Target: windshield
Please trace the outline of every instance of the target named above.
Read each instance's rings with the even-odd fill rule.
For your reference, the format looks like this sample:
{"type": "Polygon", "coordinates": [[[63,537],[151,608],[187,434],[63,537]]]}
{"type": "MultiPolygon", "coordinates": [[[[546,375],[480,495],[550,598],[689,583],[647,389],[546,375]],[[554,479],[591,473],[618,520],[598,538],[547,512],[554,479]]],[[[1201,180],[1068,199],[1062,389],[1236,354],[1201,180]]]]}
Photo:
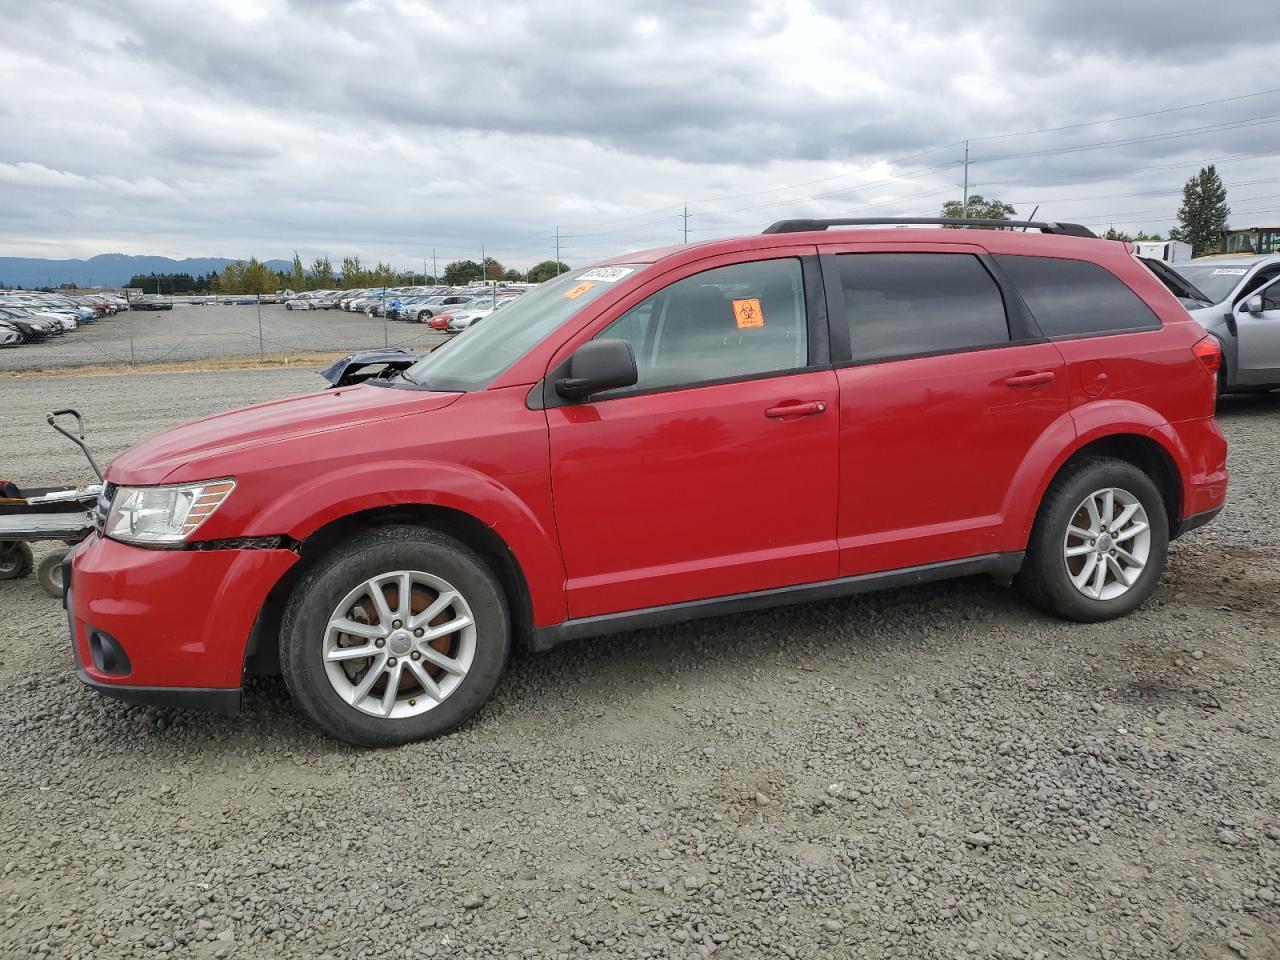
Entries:
{"type": "Polygon", "coordinates": [[[546,282],[451,341],[442,345],[404,372],[404,377],[416,384],[440,391],[467,391],[484,389],[499,375],[584,306],[616,286],[615,282],[648,265],[633,265],[572,271],[546,282]]]}
{"type": "Polygon", "coordinates": [[[1248,266],[1200,264],[1171,264],[1173,269],[1206,295],[1211,303],[1219,303],[1226,300],[1231,293],[1250,271],[1248,266]]]}

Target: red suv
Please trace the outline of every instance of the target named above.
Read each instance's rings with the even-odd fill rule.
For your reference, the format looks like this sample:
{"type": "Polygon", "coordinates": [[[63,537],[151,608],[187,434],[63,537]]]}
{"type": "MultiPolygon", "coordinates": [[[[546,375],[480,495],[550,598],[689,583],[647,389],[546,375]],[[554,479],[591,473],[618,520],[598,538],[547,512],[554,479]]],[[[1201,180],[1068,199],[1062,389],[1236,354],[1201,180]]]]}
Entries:
{"type": "Polygon", "coordinates": [[[394,744],[445,733],[475,713],[492,694],[514,643],[542,651],[566,640],[975,573],[1017,583],[1034,603],[1059,616],[1086,622],[1126,615],[1149,597],[1164,567],[1169,540],[1213,518],[1227,495],[1226,444],[1213,419],[1218,347],[1128,248],[1068,224],[1032,224],[1041,233],[950,229],[826,230],[864,221],[782,221],[763,234],[631,254],[549,281],[394,377],[219,414],[160,434],[127,451],[109,467],[97,532],[76,549],[65,581],[73,646],[84,683],[127,701],[238,710],[243,676],[280,672],[302,712],[334,736],[363,745],[394,744]]]}

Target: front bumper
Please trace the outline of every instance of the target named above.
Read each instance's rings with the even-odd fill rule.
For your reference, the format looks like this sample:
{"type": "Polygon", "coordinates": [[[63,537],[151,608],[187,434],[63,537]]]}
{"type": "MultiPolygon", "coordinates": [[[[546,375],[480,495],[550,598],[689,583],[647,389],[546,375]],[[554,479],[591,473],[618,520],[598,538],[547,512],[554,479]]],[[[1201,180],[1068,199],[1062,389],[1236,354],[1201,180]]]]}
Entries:
{"type": "Polygon", "coordinates": [[[81,681],[97,691],[132,703],[188,707],[234,714],[239,708],[241,679],[249,636],[269,591],[298,558],[291,550],[155,550],[130,546],[93,535],[71,553],[64,568],[64,597],[73,651],[81,681]]]}

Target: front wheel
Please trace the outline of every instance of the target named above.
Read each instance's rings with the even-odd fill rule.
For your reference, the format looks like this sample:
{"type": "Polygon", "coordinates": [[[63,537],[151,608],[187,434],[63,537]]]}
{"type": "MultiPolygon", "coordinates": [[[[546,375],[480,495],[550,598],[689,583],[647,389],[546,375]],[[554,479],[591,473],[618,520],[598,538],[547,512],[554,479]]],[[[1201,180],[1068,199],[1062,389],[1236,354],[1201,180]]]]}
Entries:
{"type": "Polygon", "coordinates": [[[505,665],[510,645],[510,620],[501,587],[490,569],[472,550],[457,540],[424,527],[396,526],[377,528],[352,538],[321,559],[297,584],[286,608],[281,631],[281,664],[284,681],[303,713],[329,734],[359,746],[389,746],[440,736],[466,721],[489,700],[505,665]]]}
{"type": "Polygon", "coordinates": [[[1052,482],[1035,521],[1024,566],[1017,579],[1018,585],[1031,600],[1050,613],[1078,622],[1096,622],[1128,615],[1152,594],[1166,563],[1169,535],[1168,520],[1163,499],[1151,478],[1132,463],[1110,458],[1090,458],[1065,471],[1052,482]]]}

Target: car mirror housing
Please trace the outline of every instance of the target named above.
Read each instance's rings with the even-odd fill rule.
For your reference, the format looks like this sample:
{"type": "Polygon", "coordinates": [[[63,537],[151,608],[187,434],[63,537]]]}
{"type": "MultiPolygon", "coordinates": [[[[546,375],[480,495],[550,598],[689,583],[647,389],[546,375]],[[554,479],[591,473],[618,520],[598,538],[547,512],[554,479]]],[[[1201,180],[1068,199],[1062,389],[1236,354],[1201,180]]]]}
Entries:
{"type": "Polygon", "coordinates": [[[555,381],[555,389],[559,395],[567,399],[581,399],[602,391],[634,385],[639,380],[635,358],[630,343],[621,339],[600,339],[587,342],[575,352],[569,362],[569,376],[555,381]]]}
{"type": "Polygon", "coordinates": [[[1245,301],[1245,310],[1252,315],[1260,315],[1264,310],[1263,297],[1259,294],[1254,294],[1245,301]]]}

